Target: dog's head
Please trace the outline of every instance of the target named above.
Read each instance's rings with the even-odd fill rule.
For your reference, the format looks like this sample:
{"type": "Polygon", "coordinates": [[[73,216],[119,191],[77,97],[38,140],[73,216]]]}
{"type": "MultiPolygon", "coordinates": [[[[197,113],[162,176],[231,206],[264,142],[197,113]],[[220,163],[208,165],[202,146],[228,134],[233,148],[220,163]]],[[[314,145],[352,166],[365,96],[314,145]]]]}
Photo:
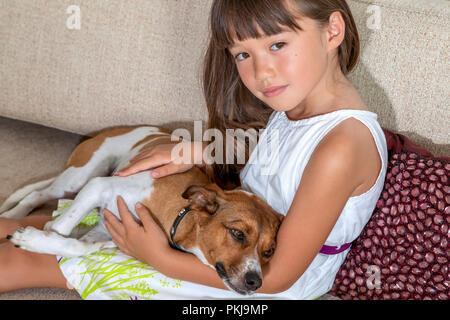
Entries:
{"type": "Polygon", "coordinates": [[[198,217],[197,239],[196,243],[198,247],[186,249],[194,254],[205,263],[214,268],[227,286],[232,290],[241,294],[251,294],[262,285],[262,277],[261,266],[270,260],[276,247],[276,235],[283,217],[258,197],[242,190],[224,191],[215,184],[204,186],[191,186],[181,195],[190,201],[190,207],[198,217]]]}

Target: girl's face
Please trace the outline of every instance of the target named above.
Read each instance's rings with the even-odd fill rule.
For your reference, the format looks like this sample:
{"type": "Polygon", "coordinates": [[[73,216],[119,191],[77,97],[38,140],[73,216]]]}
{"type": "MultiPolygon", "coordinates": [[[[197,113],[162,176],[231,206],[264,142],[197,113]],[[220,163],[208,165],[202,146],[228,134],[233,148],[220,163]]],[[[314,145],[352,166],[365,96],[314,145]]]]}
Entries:
{"type": "Polygon", "coordinates": [[[295,31],[285,27],[284,32],[271,36],[264,36],[260,38],[250,38],[243,41],[235,41],[234,45],[228,49],[234,58],[242,81],[251,93],[275,110],[280,111],[290,111],[294,114],[302,114],[308,99],[318,96],[321,87],[320,83],[327,71],[329,50],[327,43],[327,31],[321,30],[313,19],[303,18],[298,23],[304,31],[295,31]]]}

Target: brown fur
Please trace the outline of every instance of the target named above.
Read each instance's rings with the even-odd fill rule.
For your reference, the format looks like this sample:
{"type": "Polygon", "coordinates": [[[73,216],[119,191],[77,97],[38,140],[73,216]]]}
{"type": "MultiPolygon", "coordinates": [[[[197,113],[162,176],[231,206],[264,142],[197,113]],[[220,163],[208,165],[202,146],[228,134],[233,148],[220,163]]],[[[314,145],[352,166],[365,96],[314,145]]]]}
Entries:
{"type": "Polygon", "coordinates": [[[118,128],[105,131],[95,136],[95,137],[85,141],[78,145],[67,161],[65,169],[72,167],[82,167],[87,164],[96,150],[102,145],[106,138],[111,137],[122,135],[128,133],[137,127],[125,127],[123,128],[118,128]]]}
{"type": "Polygon", "coordinates": [[[132,148],[133,149],[138,146],[145,144],[144,148],[142,149],[150,148],[156,145],[166,143],[174,143],[171,139],[170,133],[165,130],[161,130],[162,133],[167,133],[167,136],[165,135],[158,134],[154,135],[150,135],[135,144],[132,148]]]}
{"type": "MultiPolygon", "coordinates": [[[[196,167],[186,172],[178,174],[171,175],[158,179],[154,181],[154,189],[150,196],[142,202],[153,214],[154,218],[170,238],[170,230],[177,214],[179,213],[182,208],[187,206],[189,201],[181,197],[181,195],[190,185],[197,184],[207,185],[209,181],[205,174],[203,174],[199,168],[196,167]]],[[[177,236],[175,240],[180,240],[182,234],[185,233],[184,229],[188,223],[184,223],[192,219],[188,214],[177,232],[177,236]]]]}

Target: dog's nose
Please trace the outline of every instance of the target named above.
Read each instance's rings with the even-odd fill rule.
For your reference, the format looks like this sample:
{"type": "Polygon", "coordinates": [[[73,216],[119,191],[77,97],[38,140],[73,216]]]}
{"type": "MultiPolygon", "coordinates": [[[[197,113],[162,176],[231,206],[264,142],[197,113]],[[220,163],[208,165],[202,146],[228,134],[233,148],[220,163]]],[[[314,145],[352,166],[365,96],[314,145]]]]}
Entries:
{"type": "Polygon", "coordinates": [[[245,273],[245,287],[249,290],[254,291],[258,289],[262,284],[262,280],[258,273],[253,271],[252,271],[245,273]]]}

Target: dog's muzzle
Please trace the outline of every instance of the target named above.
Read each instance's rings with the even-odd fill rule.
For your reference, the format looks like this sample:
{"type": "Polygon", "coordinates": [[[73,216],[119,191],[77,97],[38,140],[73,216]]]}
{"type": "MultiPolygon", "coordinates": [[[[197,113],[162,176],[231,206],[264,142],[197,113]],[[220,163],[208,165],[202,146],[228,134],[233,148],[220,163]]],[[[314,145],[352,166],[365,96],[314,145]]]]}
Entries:
{"type": "Polygon", "coordinates": [[[239,284],[238,284],[230,279],[223,264],[221,262],[217,262],[215,265],[216,270],[219,275],[225,283],[225,284],[238,293],[246,295],[251,294],[259,288],[261,287],[262,283],[262,279],[259,273],[255,271],[250,271],[246,272],[244,276],[241,280],[239,284]]]}
{"type": "Polygon", "coordinates": [[[260,276],[257,272],[253,271],[250,271],[245,274],[245,286],[248,290],[253,291],[254,291],[261,287],[262,283],[262,280],[260,276]]]}

